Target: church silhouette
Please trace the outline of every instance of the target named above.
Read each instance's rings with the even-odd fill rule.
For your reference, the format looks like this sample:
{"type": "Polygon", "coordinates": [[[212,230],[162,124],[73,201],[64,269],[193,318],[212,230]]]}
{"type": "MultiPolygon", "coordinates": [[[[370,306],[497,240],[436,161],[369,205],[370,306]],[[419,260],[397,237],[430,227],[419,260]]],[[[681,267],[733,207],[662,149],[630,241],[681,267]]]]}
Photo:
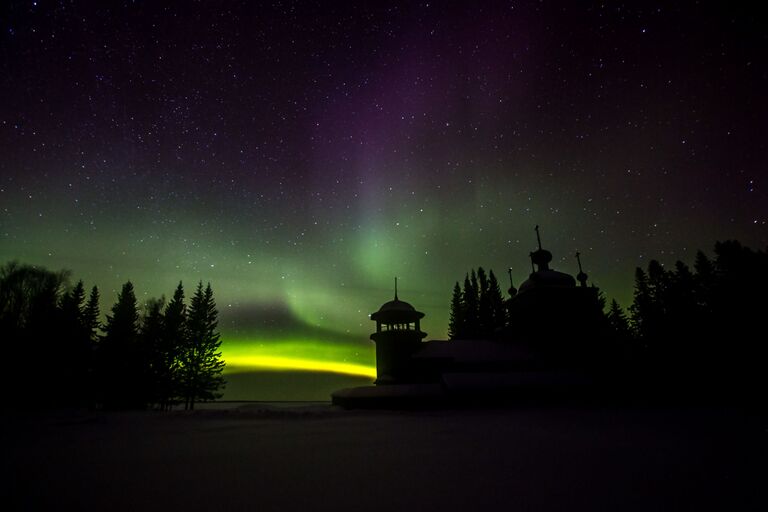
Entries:
{"type": "Polygon", "coordinates": [[[533,270],[517,290],[511,284],[505,304],[507,312],[506,326],[483,339],[422,340],[427,336],[419,327],[424,314],[398,297],[396,280],[394,298],[369,316],[376,322],[376,331],[370,337],[376,345],[377,378],[374,385],[343,389],[332,393],[332,403],[346,407],[428,406],[437,404],[534,399],[546,396],[585,392],[595,384],[597,378],[606,368],[608,330],[602,312],[598,288],[587,284],[588,276],[582,271],[580,253],[575,253],[579,271],[576,277],[550,268],[552,253],[542,248],[538,225],[536,228],[538,249],[529,254],[533,270]]]}

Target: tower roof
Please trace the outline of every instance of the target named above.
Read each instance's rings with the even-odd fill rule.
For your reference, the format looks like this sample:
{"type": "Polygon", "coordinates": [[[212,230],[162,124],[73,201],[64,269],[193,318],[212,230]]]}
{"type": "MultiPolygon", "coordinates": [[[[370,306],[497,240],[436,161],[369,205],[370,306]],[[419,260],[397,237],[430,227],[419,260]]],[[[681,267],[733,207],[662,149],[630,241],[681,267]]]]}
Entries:
{"type": "Polygon", "coordinates": [[[397,278],[395,278],[395,294],[394,299],[383,304],[376,313],[371,314],[371,319],[376,321],[389,322],[409,322],[424,317],[423,313],[416,311],[412,305],[404,301],[399,300],[397,292],[397,278]]]}
{"type": "Polygon", "coordinates": [[[371,319],[375,321],[380,321],[386,323],[408,323],[424,317],[424,313],[418,311],[410,304],[399,299],[395,299],[382,305],[377,312],[371,314],[371,319]]]}
{"type": "Polygon", "coordinates": [[[393,300],[385,303],[379,308],[378,312],[391,311],[415,311],[415,308],[410,304],[404,301],[402,301],[397,298],[393,300]]]}

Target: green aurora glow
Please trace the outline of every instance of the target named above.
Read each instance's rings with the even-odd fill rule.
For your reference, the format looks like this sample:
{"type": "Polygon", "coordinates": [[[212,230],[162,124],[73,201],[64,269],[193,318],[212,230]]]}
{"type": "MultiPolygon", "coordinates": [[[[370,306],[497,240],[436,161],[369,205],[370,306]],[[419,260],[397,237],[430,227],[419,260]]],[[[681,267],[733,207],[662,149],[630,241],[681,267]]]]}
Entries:
{"type": "MultiPolygon", "coordinates": [[[[393,277],[399,277],[400,296],[426,315],[421,325],[431,339],[446,338],[452,287],[472,268],[493,269],[505,291],[511,266],[516,287],[528,276],[537,223],[555,269],[575,274],[577,249],[591,281],[626,308],[631,302],[634,269],[655,258],[668,265],[679,259],[691,263],[698,248],[709,252],[716,240],[737,239],[757,249],[768,245],[768,202],[763,188],[766,156],[765,67],[753,52],[764,45],[764,29],[741,11],[723,15],[723,7],[611,9],[574,6],[572,2],[488,3],[450,3],[439,9],[417,2],[371,9],[350,1],[290,6],[233,2],[224,13],[216,2],[139,2],[99,9],[41,2],[11,9],[0,36],[0,262],[16,261],[71,271],[73,278],[101,288],[102,313],[109,311],[123,282],[132,280],[140,301],[171,294],[181,279],[189,297],[198,281],[211,282],[219,311],[224,354],[231,372],[272,369],[267,386],[278,386],[280,374],[320,372],[371,374],[374,356],[369,315],[393,297],[393,277]]],[[[242,389],[241,397],[266,398],[278,389],[242,389]]]]}

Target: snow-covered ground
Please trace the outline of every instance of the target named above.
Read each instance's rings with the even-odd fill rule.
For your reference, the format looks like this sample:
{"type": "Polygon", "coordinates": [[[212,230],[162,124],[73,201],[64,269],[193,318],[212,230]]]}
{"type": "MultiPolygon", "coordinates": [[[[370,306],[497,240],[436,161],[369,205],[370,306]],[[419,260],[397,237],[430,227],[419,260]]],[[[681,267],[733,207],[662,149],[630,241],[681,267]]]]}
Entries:
{"type": "Polygon", "coordinates": [[[409,412],[385,411],[343,411],[322,403],[286,404],[220,404],[188,413],[63,413],[5,415],[2,420],[2,509],[7,510],[348,510],[352,511],[509,510],[768,510],[767,487],[768,433],[764,419],[728,410],[623,408],[529,407],[488,410],[409,412]]]}

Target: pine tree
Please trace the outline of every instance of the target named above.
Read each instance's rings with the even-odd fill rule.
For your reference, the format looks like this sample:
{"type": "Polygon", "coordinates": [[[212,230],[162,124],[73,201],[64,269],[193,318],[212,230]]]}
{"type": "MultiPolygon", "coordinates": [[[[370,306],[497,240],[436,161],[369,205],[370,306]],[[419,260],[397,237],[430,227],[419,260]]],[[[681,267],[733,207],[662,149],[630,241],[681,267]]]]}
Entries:
{"type": "Polygon", "coordinates": [[[489,271],[488,290],[488,303],[492,312],[492,332],[505,327],[506,325],[506,310],[501,289],[497,279],[492,270],[489,271]]]}
{"type": "Polygon", "coordinates": [[[690,328],[689,323],[694,321],[694,317],[696,309],[696,294],[697,283],[695,277],[688,266],[681,261],[677,261],[675,265],[675,271],[670,273],[669,296],[668,307],[669,309],[668,314],[676,318],[684,330],[690,328]]]}
{"type": "Polygon", "coordinates": [[[143,356],[143,364],[146,374],[143,380],[146,384],[146,396],[149,403],[160,404],[164,402],[161,392],[161,377],[163,373],[164,359],[161,350],[164,326],[164,319],[163,315],[164,297],[159,299],[151,299],[145,304],[143,316],[141,322],[140,337],[140,351],[143,356]]]}
{"type": "MultiPolygon", "coordinates": [[[[607,300],[604,293],[600,290],[599,289],[597,296],[597,311],[602,315],[604,315],[607,300]]],[[[591,286],[594,287],[594,285],[591,286]]]]}
{"type": "Polygon", "coordinates": [[[99,292],[97,286],[93,286],[88,299],[83,310],[82,318],[83,332],[84,339],[87,343],[86,366],[86,372],[83,378],[85,385],[83,399],[91,406],[95,403],[96,387],[95,379],[96,371],[96,353],[98,349],[98,344],[99,338],[98,331],[101,327],[99,319],[100,314],[99,305],[99,292]]]}
{"type": "Polygon", "coordinates": [[[453,294],[451,304],[449,326],[449,330],[448,334],[450,339],[462,339],[465,328],[464,324],[465,320],[464,315],[464,306],[462,298],[462,291],[458,282],[456,282],[453,290],[453,294]]]}
{"type": "Polygon", "coordinates": [[[669,272],[665,270],[659,261],[654,259],[649,262],[647,271],[648,281],[648,288],[654,305],[657,311],[657,321],[664,317],[664,313],[668,306],[668,300],[669,290],[671,283],[671,276],[669,272]]]}
{"type": "Polygon", "coordinates": [[[91,344],[91,351],[93,351],[98,340],[98,334],[97,332],[100,327],[99,316],[99,292],[97,287],[93,286],[90,295],[83,312],[83,324],[91,344]]]}
{"type": "Polygon", "coordinates": [[[650,311],[653,306],[649,288],[647,275],[642,268],[637,267],[635,273],[635,280],[633,304],[630,306],[631,322],[632,328],[638,337],[642,339],[646,337],[648,330],[648,326],[650,311]]]}
{"type": "Polygon", "coordinates": [[[217,313],[210,282],[204,290],[201,281],[190,303],[188,318],[188,338],[182,358],[182,379],[184,388],[186,408],[193,409],[196,401],[214,399],[223,396],[218,391],[225,383],[222,373],[225,364],[221,357],[219,349],[221,343],[219,335],[216,331],[217,327],[217,313]]]}
{"type": "Polygon", "coordinates": [[[478,283],[478,337],[485,338],[489,337],[494,330],[493,308],[491,304],[491,299],[489,291],[489,283],[487,275],[482,267],[478,267],[477,275],[478,283]]]}
{"type": "Polygon", "coordinates": [[[83,315],[85,294],[82,280],[81,279],[71,291],[63,295],[60,306],[61,328],[59,335],[59,353],[56,357],[61,361],[60,358],[65,357],[73,360],[68,362],[71,366],[77,355],[82,350],[78,346],[84,336],[84,317],[83,315]]]}
{"type": "Polygon", "coordinates": [[[698,307],[702,314],[707,315],[711,311],[715,288],[716,278],[715,268],[712,262],[700,249],[697,253],[694,265],[695,274],[694,277],[696,283],[695,287],[696,291],[696,302],[698,307]]]}
{"type": "Polygon", "coordinates": [[[142,394],[143,388],[141,363],[138,342],[138,327],[139,317],[134,289],[130,281],[123,285],[117,301],[112,308],[104,329],[105,334],[99,348],[99,371],[104,405],[109,408],[132,408],[144,406],[142,394]]]}
{"type": "Polygon", "coordinates": [[[478,285],[476,273],[472,269],[471,276],[466,274],[465,279],[463,293],[464,315],[464,320],[465,330],[462,336],[466,339],[475,339],[479,337],[479,308],[478,285]]]}
{"type": "Polygon", "coordinates": [[[74,321],[81,325],[82,321],[83,307],[85,296],[83,281],[79,280],[73,289],[62,298],[61,305],[61,310],[65,317],[74,321]]]}
{"type": "Polygon", "coordinates": [[[159,383],[162,409],[167,409],[176,402],[176,398],[183,395],[180,369],[181,357],[186,346],[188,337],[187,322],[187,311],[184,301],[185,296],[182,283],[180,281],[171,300],[166,306],[164,313],[164,327],[160,351],[163,357],[162,367],[160,371],[160,379],[159,383]]]}
{"type": "Polygon", "coordinates": [[[617,339],[621,341],[628,341],[631,337],[629,322],[624,312],[618,303],[614,298],[611,302],[607,315],[607,319],[617,339]]]}
{"type": "Polygon", "coordinates": [[[90,363],[90,341],[84,325],[84,309],[85,293],[83,283],[81,279],[70,292],[63,295],[60,308],[60,328],[55,345],[55,349],[51,354],[56,364],[52,376],[56,380],[56,384],[51,391],[51,395],[58,395],[57,401],[69,404],[83,403],[86,392],[87,375],[90,363]]]}
{"type": "Polygon", "coordinates": [[[478,287],[478,294],[480,298],[488,289],[488,280],[487,275],[483,267],[478,267],[476,277],[477,275],[478,287]]]}

